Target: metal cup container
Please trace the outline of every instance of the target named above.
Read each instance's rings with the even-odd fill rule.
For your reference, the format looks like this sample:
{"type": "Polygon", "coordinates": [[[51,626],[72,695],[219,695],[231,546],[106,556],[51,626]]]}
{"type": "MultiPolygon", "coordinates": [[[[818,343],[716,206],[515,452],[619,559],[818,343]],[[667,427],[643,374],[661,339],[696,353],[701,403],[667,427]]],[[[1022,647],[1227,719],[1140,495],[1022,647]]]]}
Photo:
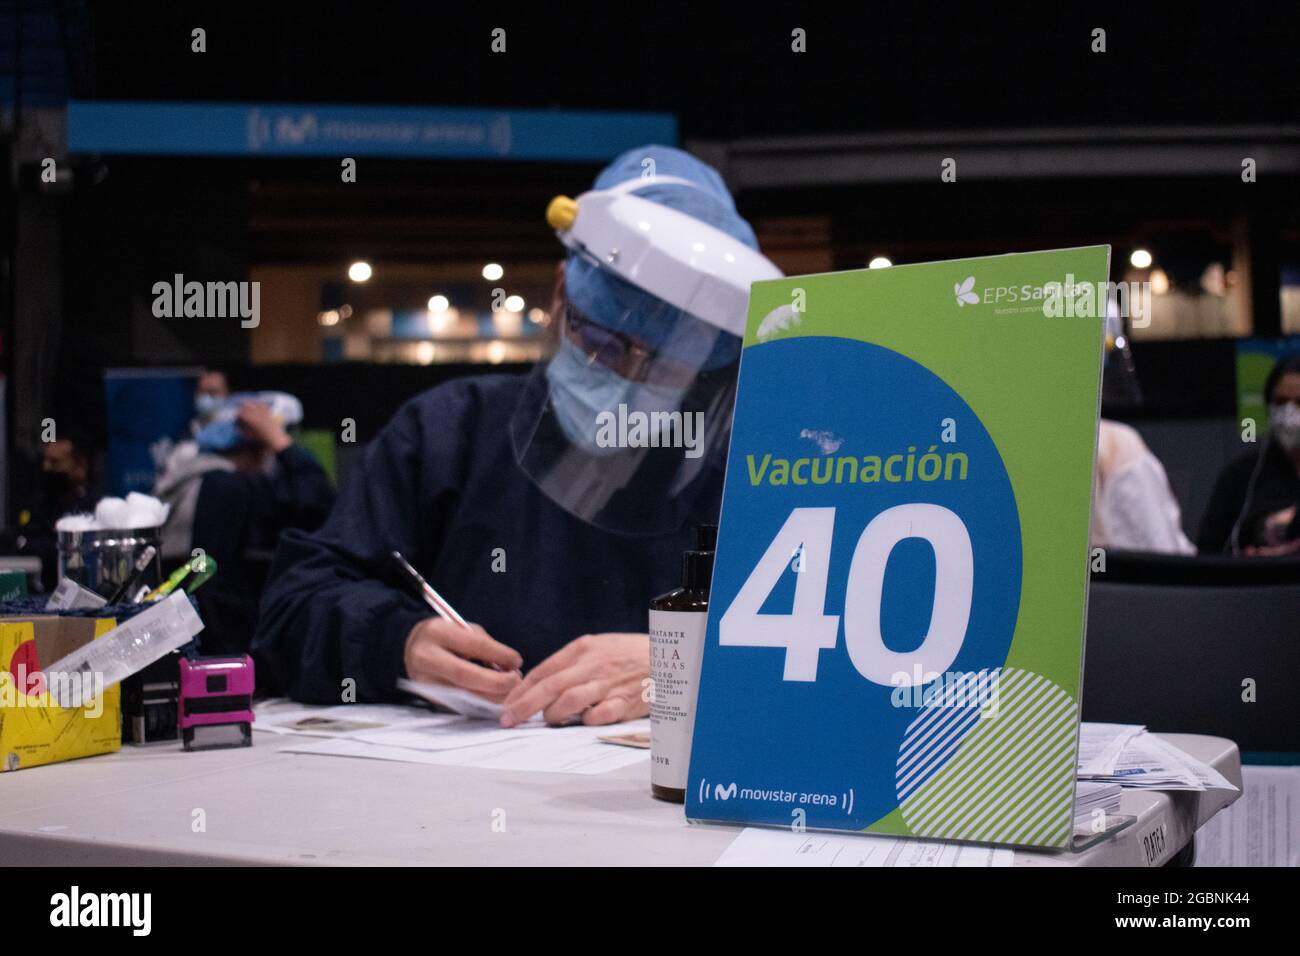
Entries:
{"type": "Polygon", "coordinates": [[[67,578],[107,598],[133,573],[135,562],[147,546],[153,545],[156,550],[154,557],[139,579],[139,583],[153,588],[161,584],[161,529],[157,527],[129,529],[113,529],[94,531],[58,531],[57,538],[59,576],[67,578]]]}

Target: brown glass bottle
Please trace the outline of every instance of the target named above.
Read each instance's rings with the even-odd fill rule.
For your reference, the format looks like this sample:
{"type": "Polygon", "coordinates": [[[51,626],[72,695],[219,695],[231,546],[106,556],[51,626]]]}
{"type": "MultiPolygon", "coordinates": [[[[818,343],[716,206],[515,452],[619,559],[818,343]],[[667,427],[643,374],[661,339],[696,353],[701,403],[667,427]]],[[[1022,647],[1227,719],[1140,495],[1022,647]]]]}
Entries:
{"type": "Polygon", "coordinates": [[[681,803],[685,801],[685,789],[713,564],[716,527],[701,526],[696,529],[697,549],[684,553],[682,586],[656,598],[650,604],[650,640],[653,695],[651,703],[652,744],[651,753],[651,793],[656,798],[681,803]]]}

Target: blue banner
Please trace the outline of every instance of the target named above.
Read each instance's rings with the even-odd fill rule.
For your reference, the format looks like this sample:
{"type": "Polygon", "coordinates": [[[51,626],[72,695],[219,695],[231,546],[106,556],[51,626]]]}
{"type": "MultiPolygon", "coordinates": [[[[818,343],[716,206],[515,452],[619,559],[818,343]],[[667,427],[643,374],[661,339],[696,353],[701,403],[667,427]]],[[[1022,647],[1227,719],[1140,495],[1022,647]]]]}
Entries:
{"type": "Polygon", "coordinates": [[[195,387],[201,368],[179,368],[175,369],[107,369],[104,378],[108,435],[108,492],[121,497],[132,491],[150,493],[162,463],[175,441],[189,437],[189,423],[194,414],[193,403],[195,387]]]}
{"type": "Polygon", "coordinates": [[[68,149],[74,153],[234,156],[312,156],[583,161],[605,161],[623,150],[649,143],[676,145],[678,124],[673,114],[580,111],[271,104],[218,104],[72,101],[68,101],[68,149]]]}

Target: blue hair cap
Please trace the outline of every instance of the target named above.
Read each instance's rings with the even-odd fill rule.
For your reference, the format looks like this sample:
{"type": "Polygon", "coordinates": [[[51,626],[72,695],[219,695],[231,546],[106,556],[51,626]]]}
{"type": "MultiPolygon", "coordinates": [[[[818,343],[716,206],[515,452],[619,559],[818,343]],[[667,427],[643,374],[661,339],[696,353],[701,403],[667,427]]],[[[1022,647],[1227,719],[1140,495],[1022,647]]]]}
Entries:
{"type": "MultiPolygon", "coordinates": [[[[728,364],[739,354],[739,339],[669,306],[665,302],[574,252],[566,259],[565,284],[567,299],[591,321],[636,337],[676,359],[706,370],[728,364]]],[[[631,180],[647,177],[647,185],[633,190],[636,195],[676,210],[724,232],[757,251],[757,239],[748,222],[736,210],[733,199],[717,170],[680,149],[658,145],[648,145],[628,150],[613,160],[597,177],[592,188],[607,189],[631,180]],[[648,176],[674,176],[692,182],[697,188],[678,183],[657,183],[648,176]]]]}

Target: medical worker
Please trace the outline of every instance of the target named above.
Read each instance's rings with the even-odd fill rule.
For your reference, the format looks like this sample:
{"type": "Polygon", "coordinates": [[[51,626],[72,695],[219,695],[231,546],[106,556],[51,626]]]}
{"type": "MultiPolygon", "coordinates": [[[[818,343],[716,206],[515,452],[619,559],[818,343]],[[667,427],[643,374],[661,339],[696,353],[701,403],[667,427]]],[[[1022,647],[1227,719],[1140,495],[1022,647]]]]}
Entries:
{"type": "Polygon", "coordinates": [[[756,250],[755,236],[714,169],[676,149],[649,145],[620,155],[576,201],[557,196],[546,215],[567,250],[550,310],[559,331],[555,356],[525,376],[483,375],[446,382],[407,402],[371,444],[325,525],[315,534],[288,532],[279,547],[254,647],[263,680],[303,701],[400,700],[399,677],[453,685],[505,704],[507,727],[541,712],[552,724],[574,719],[601,725],[647,714],[647,602],[676,586],[694,525],[717,521],[749,284],[781,273],[756,250]],[[391,554],[396,549],[473,625],[468,629],[440,618],[396,585],[391,554]]]}

